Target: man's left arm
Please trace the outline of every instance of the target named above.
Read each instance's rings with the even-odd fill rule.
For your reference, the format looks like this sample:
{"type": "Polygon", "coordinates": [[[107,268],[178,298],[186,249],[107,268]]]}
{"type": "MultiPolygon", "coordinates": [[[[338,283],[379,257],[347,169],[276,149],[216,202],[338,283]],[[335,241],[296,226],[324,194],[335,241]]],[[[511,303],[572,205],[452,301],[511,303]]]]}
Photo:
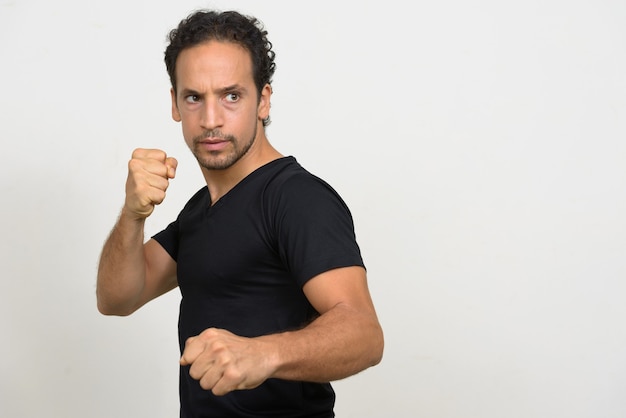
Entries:
{"type": "Polygon", "coordinates": [[[271,336],[267,339],[276,341],[277,351],[276,370],[272,376],[289,380],[324,382],[341,379],[357,373],[380,362],[383,350],[383,336],[368,289],[365,270],[361,267],[347,267],[328,271],[317,276],[307,282],[303,289],[310,302],[321,315],[308,326],[298,331],[271,336]]]}
{"type": "Polygon", "coordinates": [[[197,336],[188,339],[181,360],[181,365],[190,365],[190,376],[199,381],[204,389],[211,390],[217,395],[223,395],[233,390],[254,388],[269,378],[318,382],[327,382],[348,377],[381,362],[384,343],[382,330],[377,317],[368,288],[365,268],[355,266],[333,269],[322,273],[309,280],[304,286],[304,293],[312,305],[321,315],[303,329],[253,338],[239,337],[225,330],[209,329],[197,336]]]}

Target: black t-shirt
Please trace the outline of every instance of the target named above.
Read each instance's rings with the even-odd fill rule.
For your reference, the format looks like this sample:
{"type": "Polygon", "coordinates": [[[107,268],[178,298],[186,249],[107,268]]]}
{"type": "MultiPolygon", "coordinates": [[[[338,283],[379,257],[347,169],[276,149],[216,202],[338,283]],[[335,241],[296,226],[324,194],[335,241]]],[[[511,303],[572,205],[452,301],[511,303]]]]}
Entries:
{"type": "MultiPolygon", "coordinates": [[[[177,277],[182,296],[179,321],[179,337],[181,352],[187,338],[198,334],[210,327],[222,328],[241,336],[252,337],[301,328],[318,315],[303,294],[302,287],[309,279],[334,268],[363,265],[349,210],[339,195],[326,183],[303,169],[292,156],[269,162],[250,174],[213,205],[206,187],[197,192],[186,205],[175,222],[154,237],[177,263],[177,277]]],[[[180,387],[181,417],[333,417],[334,393],[330,385],[269,379],[256,389],[236,391],[220,398],[204,390],[189,375],[187,367],[181,369],[180,387]]]]}

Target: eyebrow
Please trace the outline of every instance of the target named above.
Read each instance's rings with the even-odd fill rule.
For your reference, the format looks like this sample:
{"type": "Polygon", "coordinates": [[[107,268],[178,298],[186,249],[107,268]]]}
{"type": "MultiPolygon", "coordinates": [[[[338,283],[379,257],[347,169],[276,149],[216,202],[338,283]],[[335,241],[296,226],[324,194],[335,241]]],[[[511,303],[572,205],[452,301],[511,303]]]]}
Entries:
{"type": "Polygon", "coordinates": [[[239,91],[244,92],[247,90],[242,85],[236,84],[234,84],[220,89],[218,89],[218,92],[223,94],[235,91],[239,91]]]}
{"type": "MultiPolygon", "coordinates": [[[[239,84],[234,84],[218,89],[217,92],[219,94],[224,94],[229,93],[234,91],[243,92],[245,93],[247,91],[246,88],[239,84]]],[[[181,96],[185,96],[192,95],[203,96],[203,94],[193,89],[185,88],[180,91],[181,96]]]]}

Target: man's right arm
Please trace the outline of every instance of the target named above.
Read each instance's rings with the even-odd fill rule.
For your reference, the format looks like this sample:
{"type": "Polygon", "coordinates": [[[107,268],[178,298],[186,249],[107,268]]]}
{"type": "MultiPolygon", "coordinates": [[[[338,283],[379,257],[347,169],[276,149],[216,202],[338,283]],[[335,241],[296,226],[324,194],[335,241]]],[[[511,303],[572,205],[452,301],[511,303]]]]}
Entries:
{"type": "Polygon", "coordinates": [[[104,246],[100,260],[97,281],[97,302],[99,311],[106,315],[129,315],[149,301],[177,287],[176,270],[176,263],[156,241],[150,240],[144,244],[144,228],[145,220],[152,212],[155,206],[163,201],[170,179],[174,177],[177,163],[175,159],[167,157],[163,151],[138,149],[133,153],[133,157],[129,163],[129,171],[126,186],[126,200],[119,218],[104,246]]]}

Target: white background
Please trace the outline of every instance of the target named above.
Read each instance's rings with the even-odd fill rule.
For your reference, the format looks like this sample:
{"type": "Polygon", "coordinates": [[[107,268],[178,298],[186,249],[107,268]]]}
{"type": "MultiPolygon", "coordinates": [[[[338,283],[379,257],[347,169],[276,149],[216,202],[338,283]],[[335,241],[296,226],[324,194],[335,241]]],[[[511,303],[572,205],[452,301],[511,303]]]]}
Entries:
{"type": "Polygon", "coordinates": [[[276,147],[331,183],[351,206],[373,294],[386,335],[386,354],[381,365],[336,384],[338,417],[428,417],[467,418],[538,417],[625,417],[626,409],[626,3],[622,0],[531,0],[523,2],[445,0],[422,2],[159,1],[0,0],[0,137],[2,141],[0,228],[0,417],[173,417],[178,415],[176,322],[179,293],[174,291],[127,318],[103,317],[96,311],[95,280],[99,251],[122,206],[127,161],[134,147],[160,147],[179,159],[179,171],[165,201],[148,221],[148,234],[155,233],[173,219],[189,196],[202,185],[201,174],[170,117],[169,85],[162,59],[166,33],[196,7],[212,6],[256,15],[265,23],[278,56],[269,137],[276,147]]]}

